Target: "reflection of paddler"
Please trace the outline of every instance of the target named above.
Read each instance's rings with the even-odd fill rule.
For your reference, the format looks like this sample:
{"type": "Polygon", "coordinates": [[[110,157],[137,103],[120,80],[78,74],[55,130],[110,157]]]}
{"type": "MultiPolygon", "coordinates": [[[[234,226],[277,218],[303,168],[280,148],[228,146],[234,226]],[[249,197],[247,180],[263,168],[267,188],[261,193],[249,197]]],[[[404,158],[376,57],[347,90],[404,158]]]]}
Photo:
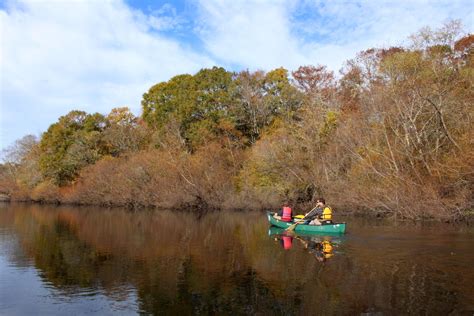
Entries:
{"type": "Polygon", "coordinates": [[[293,237],[291,236],[285,235],[281,235],[277,237],[275,237],[275,240],[279,240],[282,247],[286,250],[287,250],[291,249],[293,240],[293,237]]]}
{"type": "Polygon", "coordinates": [[[306,249],[315,256],[318,261],[324,261],[332,257],[333,255],[333,247],[329,240],[325,239],[323,241],[319,242],[312,240],[307,241],[299,237],[295,237],[302,242],[305,248],[306,249]]]}
{"type": "Polygon", "coordinates": [[[333,255],[333,247],[329,241],[325,240],[320,244],[322,249],[321,249],[323,253],[325,259],[328,259],[332,257],[333,255]]]}
{"type": "Polygon", "coordinates": [[[291,249],[292,245],[292,240],[294,239],[290,236],[282,236],[282,244],[284,249],[287,250],[291,249]]]}

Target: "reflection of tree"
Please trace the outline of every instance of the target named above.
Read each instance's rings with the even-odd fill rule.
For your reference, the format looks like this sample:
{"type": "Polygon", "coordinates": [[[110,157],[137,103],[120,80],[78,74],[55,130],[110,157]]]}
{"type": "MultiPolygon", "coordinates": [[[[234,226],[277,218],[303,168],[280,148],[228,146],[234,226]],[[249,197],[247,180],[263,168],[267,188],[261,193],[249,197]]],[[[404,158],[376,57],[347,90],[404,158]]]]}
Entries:
{"type": "Polygon", "coordinates": [[[235,226],[239,213],[231,216],[213,215],[197,221],[192,214],[183,213],[179,216],[169,212],[138,213],[116,210],[94,210],[61,208],[43,211],[36,206],[16,213],[16,227],[22,237],[22,244],[30,256],[34,258],[36,267],[42,271],[42,277],[59,289],[71,294],[79,288],[102,288],[113,297],[117,297],[117,290],[124,284],[133,284],[137,289],[141,309],[148,312],[167,311],[171,313],[188,313],[194,311],[210,312],[222,311],[226,312],[239,311],[243,313],[261,311],[276,311],[282,308],[272,304],[273,296],[265,284],[258,280],[255,273],[247,264],[239,237],[246,234],[243,221],[235,226]]]}
{"type": "Polygon", "coordinates": [[[457,273],[456,267],[447,267],[434,261],[427,265],[427,257],[422,254],[408,258],[398,255],[391,261],[387,256],[388,249],[378,249],[365,238],[363,242],[345,241],[336,247],[339,253],[323,264],[312,257],[304,243],[293,243],[292,251],[285,251],[265,234],[269,225],[261,213],[211,213],[199,218],[188,212],[148,211],[135,212],[87,208],[56,208],[33,206],[18,206],[12,211],[0,211],[0,225],[15,226],[24,250],[34,261],[43,278],[67,294],[79,291],[83,288],[99,289],[114,299],[124,298],[127,294],[122,289],[132,286],[137,289],[138,301],[141,310],[146,313],[240,313],[315,314],[315,307],[320,314],[350,314],[381,310],[395,313],[405,311],[416,314],[448,311],[472,297],[472,290],[462,278],[451,280],[457,273]]]}

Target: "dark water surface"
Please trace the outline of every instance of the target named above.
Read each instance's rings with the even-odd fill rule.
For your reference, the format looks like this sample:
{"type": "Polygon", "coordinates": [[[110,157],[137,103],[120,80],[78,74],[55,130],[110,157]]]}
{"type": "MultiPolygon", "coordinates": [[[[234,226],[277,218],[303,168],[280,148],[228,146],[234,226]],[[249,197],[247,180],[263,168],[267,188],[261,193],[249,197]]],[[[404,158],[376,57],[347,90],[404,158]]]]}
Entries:
{"type": "Polygon", "coordinates": [[[344,236],[281,236],[279,230],[269,230],[265,214],[260,212],[237,213],[233,212],[211,213],[200,217],[187,212],[145,211],[132,212],[118,209],[84,208],[13,204],[0,204],[0,315],[65,315],[98,314],[102,315],[157,314],[170,314],[351,315],[472,315],[474,311],[474,230],[466,226],[454,226],[430,223],[418,224],[375,221],[347,218],[349,232],[344,236]]]}

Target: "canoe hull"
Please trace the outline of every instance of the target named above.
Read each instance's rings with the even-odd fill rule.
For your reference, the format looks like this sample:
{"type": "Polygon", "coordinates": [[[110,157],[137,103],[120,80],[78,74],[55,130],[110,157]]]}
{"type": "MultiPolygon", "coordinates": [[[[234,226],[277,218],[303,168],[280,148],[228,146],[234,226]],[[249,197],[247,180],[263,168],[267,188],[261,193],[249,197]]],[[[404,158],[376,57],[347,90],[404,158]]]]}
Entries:
{"type": "MultiPolygon", "coordinates": [[[[339,234],[344,234],[346,229],[346,223],[333,223],[335,224],[318,226],[312,225],[306,225],[300,224],[295,227],[294,231],[297,233],[316,233],[339,234]]],[[[267,212],[267,216],[268,220],[271,225],[285,229],[291,226],[295,222],[285,222],[274,218],[272,212],[267,212]]]]}

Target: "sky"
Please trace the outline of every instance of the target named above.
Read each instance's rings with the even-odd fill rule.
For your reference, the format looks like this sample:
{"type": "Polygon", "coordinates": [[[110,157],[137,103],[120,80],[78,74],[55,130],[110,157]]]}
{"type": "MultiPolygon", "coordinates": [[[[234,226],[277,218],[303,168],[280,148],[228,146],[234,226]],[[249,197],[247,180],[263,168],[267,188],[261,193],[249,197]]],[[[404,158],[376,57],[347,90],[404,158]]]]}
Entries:
{"type": "Polygon", "coordinates": [[[39,136],[62,115],[74,110],[107,114],[114,107],[129,106],[137,116],[141,113],[141,97],[152,85],[183,73],[195,73],[202,68],[220,66],[232,71],[249,70],[269,70],[279,67],[295,70],[302,65],[325,65],[337,72],[346,60],[354,57],[357,52],[373,47],[384,47],[407,44],[407,37],[423,27],[428,26],[436,29],[449,20],[460,19],[467,33],[474,31],[474,2],[462,0],[416,0],[376,1],[262,0],[244,1],[190,0],[186,1],[136,0],[0,0],[0,150],[7,148],[16,140],[28,134],[39,136]]]}

